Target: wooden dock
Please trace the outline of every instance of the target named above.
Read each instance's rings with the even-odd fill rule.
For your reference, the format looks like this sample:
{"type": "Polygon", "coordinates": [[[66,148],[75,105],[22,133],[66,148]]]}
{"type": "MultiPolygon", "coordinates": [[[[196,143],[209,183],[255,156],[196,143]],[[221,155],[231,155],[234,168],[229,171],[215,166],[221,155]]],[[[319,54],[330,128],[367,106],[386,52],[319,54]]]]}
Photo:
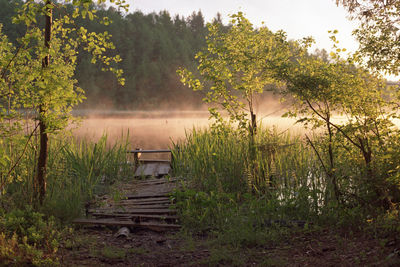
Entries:
{"type": "Polygon", "coordinates": [[[140,160],[140,153],[171,153],[171,150],[138,150],[128,151],[128,153],[134,153],[135,165],[135,177],[142,178],[128,185],[123,195],[117,201],[107,197],[105,201],[96,207],[87,208],[87,217],[74,220],[73,222],[77,224],[88,225],[100,225],[148,229],[156,231],[176,230],[180,228],[178,221],[177,211],[173,207],[173,203],[170,197],[171,192],[177,187],[177,179],[167,177],[171,170],[171,165],[170,161],[162,160],[140,160]]]}
{"type": "Polygon", "coordinates": [[[170,149],[148,150],[143,150],[138,148],[138,149],[128,151],[128,153],[132,153],[134,155],[135,173],[134,177],[162,177],[168,174],[171,170],[172,153],[170,149]],[[142,154],[153,154],[156,153],[171,153],[171,160],[143,160],[140,158],[142,154]]]}

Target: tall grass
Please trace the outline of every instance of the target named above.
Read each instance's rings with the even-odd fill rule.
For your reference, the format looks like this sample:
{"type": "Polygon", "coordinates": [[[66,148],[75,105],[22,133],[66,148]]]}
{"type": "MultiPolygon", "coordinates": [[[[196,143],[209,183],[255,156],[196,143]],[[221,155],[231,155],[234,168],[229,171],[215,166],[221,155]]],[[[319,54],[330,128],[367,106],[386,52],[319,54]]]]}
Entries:
{"type": "MultiPolygon", "coordinates": [[[[112,146],[107,146],[107,136],[103,136],[99,141],[95,143],[85,140],[78,141],[72,138],[60,138],[60,137],[51,139],[48,157],[47,180],[47,191],[43,206],[39,209],[46,214],[53,215],[59,218],[63,221],[68,221],[83,214],[85,204],[89,201],[96,195],[104,194],[115,181],[129,178],[131,174],[130,166],[127,162],[128,138],[123,139],[112,146]]],[[[33,141],[28,146],[19,163],[14,169],[10,175],[9,181],[5,185],[0,200],[0,202],[5,209],[22,208],[27,204],[34,204],[34,190],[35,162],[37,155],[36,145],[33,141]]]]}
{"type": "Polygon", "coordinates": [[[104,194],[110,189],[110,185],[119,180],[130,178],[132,173],[131,168],[127,161],[128,138],[119,141],[113,146],[107,145],[107,136],[103,136],[96,144],[85,140],[79,141],[72,138],[51,135],[48,157],[47,176],[47,190],[43,205],[38,205],[35,195],[34,182],[38,143],[36,139],[22,135],[0,141],[0,243],[0,263],[22,266],[28,265],[47,266],[53,266],[58,265],[57,252],[61,240],[69,238],[71,228],[64,228],[65,224],[75,218],[84,214],[85,204],[97,195],[104,194]]]}
{"type": "Polygon", "coordinates": [[[318,164],[315,155],[308,145],[303,142],[299,136],[293,136],[288,133],[279,134],[276,130],[260,129],[255,140],[248,139],[232,129],[221,131],[192,129],[191,133],[187,131],[185,140],[174,145],[173,154],[175,175],[186,178],[191,187],[199,191],[224,193],[240,195],[247,193],[258,195],[267,195],[277,199],[288,207],[292,206],[298,215],[300,204],[307,215],[311,210],[317,214],[322,204],[325,187],[325,177],[318,164]]]}
{"type": "MultiPolygon", "coordinates": [[[[173,167],[175,175],[185,180],[187,193],[177,193],[176,198],[184,223],[191,229],[203,230],[217,227],[223,234],[230,228],[234,233],[241,227],[251,227],[250,232],[255,227],[265,225],[267,221],[283,220],[288,221],[300,220],[305,222],[328,223],[334,222],[338,225],[357,225],[366,218],[359,202],[347,196],[353,196],[358,174],[363,171],[351,161],[344,158],[338,161],[336,175],[342,198],[340,204],[333,196],[333,190],[329,176],[321,165],[321,160],[326,160],[321,149],[319,158],[310,143],[299,136],[288,133],[279,133],[274,129],[260,129],[254,140],[230,128],[222,129],[194,129],[186,133],[186,139],[173,145],[173,167]],[[232,217],[236,217],[237,227],[233,229],[232,217]]],[[[316,136],[312,138],[315,146],[324,141],[323,136],[316,136]]]]}
{"type": "Polygon", "coordinates": [[[173,167],[175,175],[188,178],[192,186],[197,189],[203,191],[217,190],[220,192],[242,192],[246,187],[247,182],[244,173],[246,158],[248,151],[248,146],[241,142],[237,144],[238,138],[235,134],[228,131],[219,133],[218,137],[209,131],[193,129],[193,132],[186,132],[186,139],[180,143],[174,144],[173,151],[173,167]]]}
{"type": "Polygon", "coordinates": [[[49,166],[53,173],[48,176],[48,189],[44,207],[50,213],[59,218],[68,219],[82,215],[84,205],[96,195],[101,195],[107,193],[110,185],[119,180],[129,178],[131,166],[127,162],[128,138],[107,148],[107,137],[103,136],[96,144],[85,140],[69,142],[68,145],[62,146],[59,154],[58,165],[49,166]]]}

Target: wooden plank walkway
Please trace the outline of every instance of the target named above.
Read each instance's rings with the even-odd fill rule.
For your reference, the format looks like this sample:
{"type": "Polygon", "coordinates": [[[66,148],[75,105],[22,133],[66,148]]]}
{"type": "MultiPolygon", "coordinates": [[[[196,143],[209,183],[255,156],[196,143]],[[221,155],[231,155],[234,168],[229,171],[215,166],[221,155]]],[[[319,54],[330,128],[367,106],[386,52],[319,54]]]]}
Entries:
{"type": "Polygon", "coordinates": [[[72,221],[77,224],[88,225],[101,225],[123,227],[147,229],[155,231],[161,231],[176,230],[180,228],[178,222],[177,211],[171,207],[173,203],[169,197],[170,194],[177,184],[175,179],[168,179],[164,177],[158,179],[154,178],[150,179],[136,181],[128,186],[133,189],[124,194],[121,200],[117,201],[108,198],[100,207],[87,209],[87,218],[82,218],[72,221]]]}
{"type": "Polygon", "coordinates": [[[140,158],[142,153],[171,153],[171,161],[173,156],[169,149],[149,150],[136,149],[128,151],[134,155],[135,177],[146,178],[143,180],[138,180],[130,184],[125,185],[122,191],[122,197],[118,202],[108,198],[98,207],[93,207],[86,211],[88,217],[74,220],[74,223],[88,225],[103,225],[136,228],[143,228],[157,231],[174,230],[179,229],[178,219],[176,210],[172,206],[172,202],[169,196],[177,184],[177,179],[172,178],[168,180],[166,177],[171,170],[171,162],[168,160],[141,160],[140,158]]]}
{"type": "Polygon", "coordinates": [[[170,171],[171,170],[170,163],[169,161],[165,162],[153,162],[143,163],[139,165],[135,172],[135,177],[159,177],[167,175],[170,171]]]}
{"type": "Polygon", "coordinates": [[[164,223],[142,222],[136,222],[128,219],[124,220],[121,220],[121,218],[114,218],[112,219],[76,219],[73,223],[79,224],[96,225],[117,226],[124,227],[143,228],[152,230],[157,231],[176,230],[180,229],[180,225],[168,223],[164,223]]]}
{"type": "Polygon", "coordinates": [[[134,163],[136,168],[134,177],[162,177],[166,175],[170,172],[171,168],[171,161],[169,160],[141,160],[140,158],[142,154],[147,153],[153,154],[154,153],[158,154],[162,153],[166,153],[171,154],[171,159],[172,161],[172,151],[168,149],[149,150],[145,150],[137,148],[138,149],[127,151],[127,153],[132,153],[134,156],[134,163]]]}

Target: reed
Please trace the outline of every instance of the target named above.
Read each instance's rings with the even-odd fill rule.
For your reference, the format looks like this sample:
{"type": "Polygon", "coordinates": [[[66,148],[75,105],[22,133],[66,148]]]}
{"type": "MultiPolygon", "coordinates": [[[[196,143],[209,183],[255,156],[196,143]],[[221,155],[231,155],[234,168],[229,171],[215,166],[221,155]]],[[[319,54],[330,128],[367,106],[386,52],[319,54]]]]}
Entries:
{"type": "Polygon", "coordinates": [[[231,129],[220,131],[201,129],[194,129],[186,134],[186,139],[179,143],[174,144],[173,150],[175,175],[186,178],[191,187],[197,190],[207,192],[232,193],[238,195],[250,193],[260,196],[266,194],[288,204],[294,201],[304,201],[317,212],[322,200],[321,192],[325,191],[324,182],[324,175],[319,169],[315,155],[308,145],[298,136],[293,136],[289,133],[279,134],[276,129],[269,130],[264,128],[260,130],[255,140],[250,139],[231,129]]]}
{"type": "MultiPolygon", "coordinates": [[[[286,226],[296,224],[306,227],[310,224],[359,229],[370,229],[371,218],[387,218],[381,220],[379,225],[373,224],[376,228],[398,232],[399,218],[388,214],[398,214],[398,206],[386,212],[369,199],[374,195],[375,181],[387,179],[388,170],[395,158],[388,154],[377,155],[374,161],[373,170],[381,176],[371,177],[360,156],[343,143],[337,143],[334,147],[332,155],[335,168],[328,169],[330,161],[326,135],[322,134],[305,137],[288,133],[278,133],[276,129],[260,128],[255,138],[250,138],[230,126],[208,129],[194,129],[186,132],[186,139],[174,144],[172,148],[174,175],[185,181],[186,188],[175,193],[174,197],[184,226],[189,232],[202,232],[213,233],[221,243],[227,242],[240,248],[244,244],[257,245],[261,242],[272,241],[286,232],[280,228],[271,228],[274,224],[286,226]]],[[[389,193],[397,191],[382,183],[379,187],[389,193]]],[[[391,145],[389,151],[398,151],[395,145],[391,145]]]]}
{"type": "MultiPolygon", "coordinates": [[[[243,242],[248,239],[255,241],[258,237],[245,233],[257,233],[262,236],[267,233],[258,229],[263,229],[272,222],[286,222],[319,223],[336,221],[340,216],[344,223],[357,223],[363,219],[360,210],[354,211],[347,209],[346,205],[341,206],[331,197],[333,188],[329,185],[330,181],[315,152],[308,142],[299,135],[293,135],[289,133],[280,133],[275,129],[260,128],[255,139],[251,139],[231,128],[217,129],[194,129],[186,132],[186,139],[173,145],[172,150],[174,160],[173,167],[176,176],[184,179],[187,187],[183,192],[177,192],[175,196],[184,226],[193,231],[202,231],[213,229],[222,237],[237,236],[236,242],[243,242]]],[[[341,168],[343,172],[354,172],[351,162],[343,160],[341,168]]],[[[323,136],[313,136],[315,142],[323,142],[323,136]]],[[[340,185],[344,191],[348,181],[341,179],[340,185]]]]}
{"type": "MultiPolygon", "coordinates": [[[[51,139],[48,159],[47,188],[46,196],[43,206],[39,208],[40,212],[58,217],[63,221],[69,221],[78,216],[83,215],[85,204],[96,196],[106,193],[109,189],[110,185],[119,180],[130,178],[131,173],[131,167],[127,162],[128,138],[123,138],[118,142],[111,146],[107,145],[107,136],[104,136],[96,143],[85,140],[77,140],[73,138],[62,138],[56,135],[55,138],[51,139]]],[[[1,205],[7,209],[18,208],[22,208],[27,204],[35,204],[33,179],[35,172],[36,145],[33,141],[29,145],[19,163],[12,172],[9,179],[3,189],[3,193],[0,199],[1,205]]]]}

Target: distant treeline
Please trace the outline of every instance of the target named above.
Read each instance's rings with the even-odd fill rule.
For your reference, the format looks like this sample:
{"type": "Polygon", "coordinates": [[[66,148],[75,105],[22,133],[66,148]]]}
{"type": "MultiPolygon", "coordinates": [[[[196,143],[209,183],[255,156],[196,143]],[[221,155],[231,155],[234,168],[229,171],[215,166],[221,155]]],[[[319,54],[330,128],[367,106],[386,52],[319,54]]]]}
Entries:
{"type": "MultiPolygon", "coordinates": [[[[167,11],[157,13],[144,14],[139,11],[127,14],[122,14],[112,7],[96,6],[98,17],[106,16],[114,22],[107,26],[88,19],[76,19],[76,25],[82,25],[90,31],[101,32],[106,31],[112,35],[112,41],[116,47],[115,53],[120,55],[123,60],[119,65],[123,69],[126,82],[125,86],[120,86],[111,73],[102,72],[99,66],[91,64],[89,55],[81,54],[78,63],[76,77],[81,87],[85,90],[87,99],[80,107],[100,109],[108,108],[121,109],[147,109],[160,108],[164,109],[185,108],[191,108],[201,104],[201,94],[195,94],[189,89],[182,85],[176,73],[176,69],[181,66],[194,70],[195,66],[194,56],[205,44],[205,38],[207,30],[201,11],[195,12],[189,17],[176,16],[172,18],[167,11]]],[[[22,0],[0,0],[0,22],[3,26],[2,30],[9,38],[13,42],[24,33],[24,26],[12,24],[12,17],[15,13],[16,5],[22,3],[22,0]]],[[[68,6],[55,12],[55,17],[62,12],[72,13],[72,7],[68,6]]],[[[215,20],[220,20],[218,15],[215,20]]]]}

